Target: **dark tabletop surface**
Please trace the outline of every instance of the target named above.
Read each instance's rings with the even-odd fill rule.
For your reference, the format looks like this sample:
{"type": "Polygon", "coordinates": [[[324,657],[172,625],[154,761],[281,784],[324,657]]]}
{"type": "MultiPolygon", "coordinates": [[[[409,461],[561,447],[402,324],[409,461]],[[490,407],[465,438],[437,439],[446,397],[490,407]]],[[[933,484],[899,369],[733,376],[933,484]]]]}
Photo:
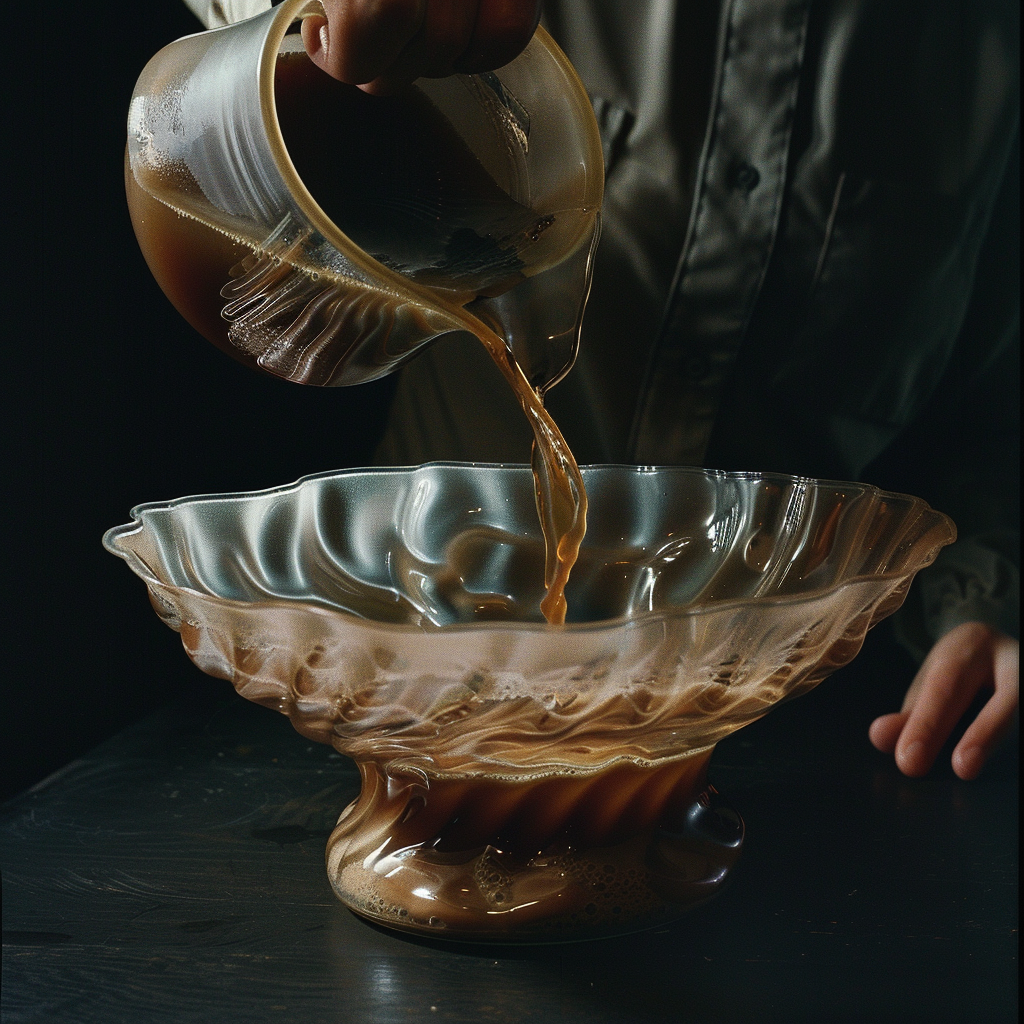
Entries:
{"type": "Polygon", "coordinates": [[[818,688],[721,743],[712,762],[712,780],[745,818],[748,840],[729,887],[674,926],[623,939],[515,950],[445,946],[401,938],[363,923],[334,899],[324,870],[323,847],[339,811],[358,789],[351,762],[298,736],[283,717],[249,704],[213,679],[197,698],[149,716],[5,806],[2,817],[4,1024],[162,1022],[583,1022],[1009,1021],[1017,1019],[1017,746],[1013,743],[977,783],[960,783],[944,763],[925,780],[907,780],[865,741],[869,719],[897,700],[912,668],[879,628],[857,661],[818,688]]]}

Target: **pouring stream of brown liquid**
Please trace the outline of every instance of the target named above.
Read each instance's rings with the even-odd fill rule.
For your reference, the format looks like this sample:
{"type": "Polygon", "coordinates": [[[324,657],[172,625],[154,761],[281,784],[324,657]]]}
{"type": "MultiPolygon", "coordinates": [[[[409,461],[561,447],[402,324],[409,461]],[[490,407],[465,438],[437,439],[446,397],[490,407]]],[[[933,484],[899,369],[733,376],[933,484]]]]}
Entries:
{"type": "MultiPolygon", "coordinates": [[[[538,513],[545,543],[545,595],[540,608],[548,623],[564,623],[566,612],[565,587],[586,531],[587,500],[582,475],[569,448],[543,403],[542,392],[532,385],[501,335],[448,299],[437,283],[456,278],[467,282],[474,294],[499,294],[523,279],[520,243],[525,248],[553,221],[515,202],[501,189],[443,116],[416,89],[385,99],[370,97],[319,72],[302,52],[279,55],[275,77],[277,113],[288,153],[303,183],[327,215],[365,252],[437,295],[439,305],[455,312],[465,329],[479,339],[512,389],[533,431],[532,465],[538,513]]],[[[185,318],[216,345],[251,366],[257,365],[229,337],[222,288],[246,257],[252,261],[252,249],[214,228],[174,211],[141,188],[128,168],[125,181],[133,222],[143,253],[161,287],[185,318]]]]}

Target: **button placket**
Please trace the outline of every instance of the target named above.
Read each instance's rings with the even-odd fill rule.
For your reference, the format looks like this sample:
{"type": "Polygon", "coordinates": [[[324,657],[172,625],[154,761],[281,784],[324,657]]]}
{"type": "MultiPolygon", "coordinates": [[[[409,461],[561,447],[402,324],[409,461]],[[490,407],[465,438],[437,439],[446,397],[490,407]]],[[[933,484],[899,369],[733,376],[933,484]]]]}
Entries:
{"type": "Polygon", "coordinates": [[[707,446],[721,392],[738,354],[765,272],[777,232],[809,10],[807,3],[770,3],[765,0],[734,0],[723,13],[719,69],[689,231],[659,339],[653,349],[632,443],[632,456],[639,462],[701,462],[707,446]]]}

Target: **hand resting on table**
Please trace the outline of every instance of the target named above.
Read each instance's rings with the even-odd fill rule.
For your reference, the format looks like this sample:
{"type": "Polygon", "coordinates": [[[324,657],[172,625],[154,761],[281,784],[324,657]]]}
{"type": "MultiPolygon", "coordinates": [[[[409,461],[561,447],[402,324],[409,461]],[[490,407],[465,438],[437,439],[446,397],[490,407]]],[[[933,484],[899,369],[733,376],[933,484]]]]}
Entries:
{"type": "Polygon", "coordinates": [[[1019,642],[981,622],[966,622],[954,628],[935,643],[908,690],[901,711],[881,716],[872,723],[868,734],[875,747],[885,753],[893,753],[900,771],[909,776],[923,776],[930,770],[940,750],[977,695],[988,688],[993,692],[952,752],[952,769],[962,780],[975,779],[995,749],[1016,723],[1019,703],[1019,642]]]}

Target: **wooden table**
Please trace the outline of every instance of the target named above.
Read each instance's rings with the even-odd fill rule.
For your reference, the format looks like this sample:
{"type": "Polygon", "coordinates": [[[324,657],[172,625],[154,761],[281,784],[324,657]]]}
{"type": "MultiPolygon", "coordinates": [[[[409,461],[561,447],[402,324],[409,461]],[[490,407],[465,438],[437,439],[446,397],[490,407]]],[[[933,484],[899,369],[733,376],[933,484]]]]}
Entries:
{"type": "Polygon", "coordinates": [[[200,702],[166,707],[6,805],[2,819],[4,1024],[295,1022],[431,1022],[755,1022],[1016,1021],[1017,785],[1015,745],[976,784],[961,783],[944,764],[924,780],[906,780],[866,742],[871,715],[892,706],[911,669],[880,628],[858,660],[815,691],[725,741],[716,752],[711,777],[747,821],[747,845],[730,887],[675,926],[624,939],[514,950],[451,947],[407,940],[365,924],[335,901],[324,873],[323,846],[339,810],[357,791],[357,776],[348,760],[300,738],[285,719],[243,701],[213,679],[200,702]]]}

